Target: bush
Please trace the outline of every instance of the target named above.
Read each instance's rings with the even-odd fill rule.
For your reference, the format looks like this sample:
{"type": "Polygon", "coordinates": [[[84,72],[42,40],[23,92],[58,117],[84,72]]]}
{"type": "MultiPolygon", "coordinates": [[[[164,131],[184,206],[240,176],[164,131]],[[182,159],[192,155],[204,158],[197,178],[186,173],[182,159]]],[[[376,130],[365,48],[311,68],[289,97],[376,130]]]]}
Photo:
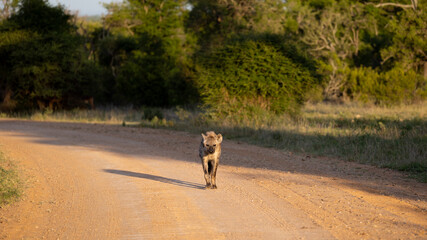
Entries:
{"type": "Polygon", "coordinates": [[[163,114],[160,109],[156,108],[153,108],[147,107],[142,109],[144,114],[142,118],[150,121],[154,119],[154,118],[163,119],[163,114]]]}
{"type": "Polygon", "coordinates": [[[315,85],[315,79],[308,68],[294,60],[296,56],[288,57],[283,47],[275,42],[259,38],[238,39],[215,51],[202,56],[199,72],[198,85],[204,103],[222,117],[235,114],[248,116],[259,114],[263,111],[268,111],[277,114],[298,112],[305,99],[306,92],[315,85]]]}
{"type": "Polygon", "coordinates": [[[379,73],[371,68],[363,67],[351,70],[348,76],[348,81],[345,87],[348,95],[355,100],[358,100],[364,102],[371,102],[382,105],[388,105],[404,103],[412,103],[424,99],[427,95],[427,82],[423,77],[417,74],[412,70],[407,71],[401,68],[397,67],[387,72],[379,73]]]}

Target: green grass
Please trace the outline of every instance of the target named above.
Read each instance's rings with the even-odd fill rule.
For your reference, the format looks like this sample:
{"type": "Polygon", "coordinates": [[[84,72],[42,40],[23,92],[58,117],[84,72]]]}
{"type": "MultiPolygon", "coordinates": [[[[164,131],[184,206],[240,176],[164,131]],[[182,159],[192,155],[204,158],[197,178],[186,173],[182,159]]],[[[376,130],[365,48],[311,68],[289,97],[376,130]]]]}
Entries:
{"type": "Polygon", "coordinates": [[[21,195],[22,188],[17,171],[15,165],[0,152],[0,206],[3,206],[17,200],[21,195]]]}
{"type": "Polygon", "coordinates": [[[427,104],[409,105],[393,107],[361,106],[354,104],[340,105],[323,103],[321,104],[309,104],[305,106],[298,117],[278,116],[265,112],[260,112],[250,115],[230,115],[222,119],[212,114],[207,114],[199,111],[180,108],[168,109],[160,109],[146,108],[138,110],[129,109],[109,108],[94,110],[80,110],[57,112],[35,112],[30,114],[8,115],[8,117],[17,117],[36,120],[60,121],[96,122],[157,128],[164,128],[197,133],[213,130],[220,132],[228,139],[233,139],[257,145],[274,148],[296,153],[339,158],[345,160],[385,167],[405,172],[423,182],[427,182],[427,104]]]}

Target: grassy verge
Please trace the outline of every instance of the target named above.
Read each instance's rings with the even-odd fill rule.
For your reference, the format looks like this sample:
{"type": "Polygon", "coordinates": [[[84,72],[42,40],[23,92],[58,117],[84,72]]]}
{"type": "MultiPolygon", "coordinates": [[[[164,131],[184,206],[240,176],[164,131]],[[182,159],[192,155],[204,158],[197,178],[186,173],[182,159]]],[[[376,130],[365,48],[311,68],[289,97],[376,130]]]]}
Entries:
{"type": "Polygon", "coordinates": [[[0,207],[15,201],[20,197],[22,189],[21,183],[19,179],[15,165],[0,152],[0,207]]]}
{"type": "Polygon", "coordinates": [[[262,112],[249,116],[241,114],[235,115],[231,114],[223,119],[197,111],[180,108],[170,109],[159,109],[147,108],[138,110],[128,109],[107,108],[95,110],[79,110],[63,112],[39,112],[18,116],[10,116],[36,120],[93,122],[98,122],[158,128],[165,128],[198,133],[208,130],[214,130],[223,134],[226,138],[297,153],[341,158],[345,160],[385,167],[405,172],[423,182],[427,182],[427,104],[395,107],[391,108],[372,106],[320,104],[312,105],[308,104],[298,117],[276,116],[262,112]]]}
{"type": "Polygon", "coordinates": [[[233,139],[253,144],[280,149],[287,151],[318,156],[336,157],[349,161],[353,161],[403,171],[422,182],[427,182],[427,109],[426,104],[388,108],[382,107],[365,107],[354,105],[340,105],[319,104],[306,106],[299,117],[295,118],[284,116],[272,116],[267,113],[254,116],[250,118],[231,117],[219,121],[212,117],[195,112],[178,109],[172,114],[165,111],[163,120],[155,118],[150,121],[146,120],[142,122],[142,126],[170,128],[198,133],[211,129],[220,132],[229,139],[233,139]]]}
{"type": "Polygon", "coordinates": [[[0,117],[7,118],[16,118],[29,120],[42,121],[57,121],[93,123],[109,123],[114,124],[121,123],[124,121],[128,122],[132,121],[139,122],[143,117],[143,111],[135,110],[131,108],[125,108],[106,107],[93,110],[76,109],[68,111],[53,111],[49,110],[41,111],[36,110],[27,112],[5,113],[0,113],[0,117]]]}

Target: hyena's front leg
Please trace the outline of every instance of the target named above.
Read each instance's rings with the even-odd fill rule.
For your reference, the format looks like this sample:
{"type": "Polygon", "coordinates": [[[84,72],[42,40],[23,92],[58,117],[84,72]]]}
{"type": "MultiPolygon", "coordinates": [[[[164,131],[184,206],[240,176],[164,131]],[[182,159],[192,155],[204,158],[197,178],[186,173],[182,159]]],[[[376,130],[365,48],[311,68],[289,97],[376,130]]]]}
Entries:
{"type": "Polygon", "coordinates": [[[220,162],[216,161],[214,163],[212,177],[212,187],[213,189],[217,189],[216,180],[216,176],[217,170],[219,163],[220,162]]]}
{"type": "Polygon", "coordinates": [[[203,158],[202,161],[203,166],[204,176],[206,183],[206,188],[211,188],[211,184],[210,177],[208,170],[208,160],[207,158],[203,158]]]}

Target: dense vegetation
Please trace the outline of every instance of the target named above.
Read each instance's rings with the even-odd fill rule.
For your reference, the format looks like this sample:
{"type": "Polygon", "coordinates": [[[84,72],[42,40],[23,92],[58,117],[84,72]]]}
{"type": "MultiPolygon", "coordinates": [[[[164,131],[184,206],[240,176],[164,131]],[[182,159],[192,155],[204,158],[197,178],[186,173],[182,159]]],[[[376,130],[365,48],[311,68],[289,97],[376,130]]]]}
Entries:
{"type": "Polygon", "coordinates": [[[198,81],[198,85],[205,103],[221,118],[236,115],[257,115],[266,110],[275,113],[294,112],[298,111],[300,105],[304,103],[306,93],[316,82],[310,69],[309,59],[304,59],[307,65],[300,64],[293,59],[298,59],[299,55],[293,55],[283,49],[289,45],[282,46],[287,43],[281,39],[253,39],[246,37],[227,43],[224,47],[220,47],[200,59],[202,77],[198,81]]]}
{"type": "Polygon", "coordinates": [[[49,110],[93,107],[93,100],[96,105],[159,106],[195,105],[202,103],[221,118],[238,114],[256,114],[265,111],[275,114],[298,112],[301,105],[308,100],[357,101],[385,105],[423,101],[427,95],[427,4],[414,0],[408,1],[298,0],[178,0],[172,1],[150,0],[126,0],[120,3],[105,4],[108,14],[94,21],[74,16],[61,6],[52,6],[45,0],[3,0],[0,4],[0,106],[2,111],[9,111],[38,109],[49,110]]]}

